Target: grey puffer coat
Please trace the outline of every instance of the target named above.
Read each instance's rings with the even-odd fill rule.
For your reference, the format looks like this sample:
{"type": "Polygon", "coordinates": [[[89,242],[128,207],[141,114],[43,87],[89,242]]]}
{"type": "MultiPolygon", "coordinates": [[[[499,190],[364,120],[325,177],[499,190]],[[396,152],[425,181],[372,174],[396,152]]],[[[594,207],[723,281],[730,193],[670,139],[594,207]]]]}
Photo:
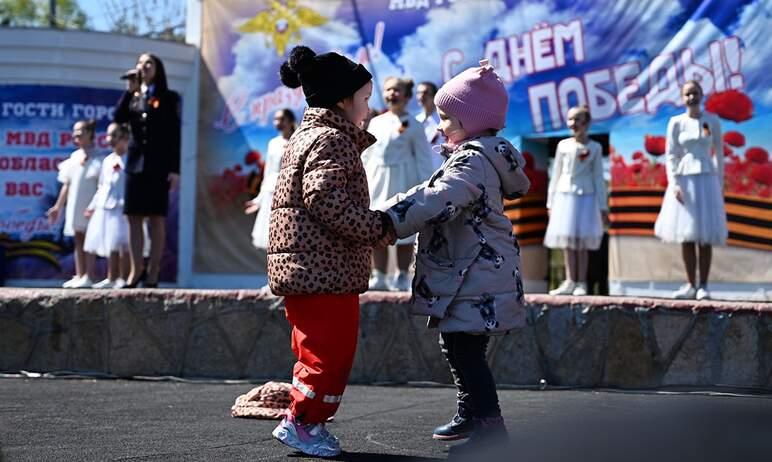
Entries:
{"type": "Polygon", "coordinates": [[[429,326],[437,326],[443,332],[461,332],[489,334],[502,333],[525,324],[524,296],[521,276],[520,249],[508,218],[504,214],[503,198],[518,198],[529,190],[530,183],[523,170],[525,163],[523,156],[506,140],[500,137],[488,136],[467,141],[456,148],[428,181],[392,198],[389,213],[399,238],[419,232],[413,287],[412,308],[414,314],[430,316],[429,326]]]}

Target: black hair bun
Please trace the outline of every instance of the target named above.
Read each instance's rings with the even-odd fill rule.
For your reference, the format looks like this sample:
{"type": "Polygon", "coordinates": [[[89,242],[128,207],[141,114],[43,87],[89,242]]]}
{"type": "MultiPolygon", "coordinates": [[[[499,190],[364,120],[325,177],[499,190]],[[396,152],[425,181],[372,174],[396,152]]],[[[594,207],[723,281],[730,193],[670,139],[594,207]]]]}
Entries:
{"type": "Polygon", "coordinates": [[[279,71],[281,82],[286,86],[293,89],[301,86],[299,75],[305,72],[313,62],[316,53],[308,47],[304,46],[296,46],[290,52],[289,59],[282,64],[279,71]]]}

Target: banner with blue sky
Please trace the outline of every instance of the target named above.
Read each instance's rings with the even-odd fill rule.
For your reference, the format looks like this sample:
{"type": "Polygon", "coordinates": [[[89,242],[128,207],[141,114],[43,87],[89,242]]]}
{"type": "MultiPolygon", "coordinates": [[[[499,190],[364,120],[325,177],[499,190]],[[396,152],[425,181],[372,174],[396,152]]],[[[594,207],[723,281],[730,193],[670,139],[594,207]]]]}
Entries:
{"type": "MultiPolygon", "coordinates": [[[[772,171],[769,159],[772,91],[765,67],[772,59],[767,33],[772,17],[772,1],[617,0],[527,1],[499,0],[333,0],[237,1],[203,2],[202,83],[198,171],[199,176],[197,238],[216,243],[228,225],[245,226],[245,218],[227,218],[238,210],[225,204],[253,195],[261,165],[251,153],[261,154],[275,133],[271,125],[273,111],[287,106],[301,116],[304,105],[302,92],[281,86],[277,71],[291,47],[302,43],[319,52],[337,50],[366,65],[375,76],[376,92],[371,104],[376,108],[383,107],[378,90],[385,77],[396,75],[440,84],[486,57],[509,87],[510,108],[504,135],[531,152],[537,169],[547,170],[550,153],[539,140],[568,136],[564,118],[570,106],[587,103],[593,116],[592,133],[607,135],[612,188],[660,188],[661,153],[657,148],[670,117],[684,111],[679,89],[685,80],[699,80],[705,90],[708,109],[720,115],[723,133],[730,133],[725,149],[728,170],[751,180],[727,182],[727,192],[756,199],[761,210],[769,205],[772,171]]],[[[756,227],[735,233],[751,239],[733,239],[733,244],[767,252],[772,246],[772,239],[759,238],[756,227]]],[[[245,266],[215,268],[214,259],[203,257],[199,270],[236,271],[245,266]]],[[[230,229],[228,240],[238,231],[248,246],[249,225],[243,230],[230,229]]],[[[223,245],[226,254],[237,254],[239,245],[223,245]]],[[[621,279],[625,279],[624,263],[617,263],[621,279]]]]}

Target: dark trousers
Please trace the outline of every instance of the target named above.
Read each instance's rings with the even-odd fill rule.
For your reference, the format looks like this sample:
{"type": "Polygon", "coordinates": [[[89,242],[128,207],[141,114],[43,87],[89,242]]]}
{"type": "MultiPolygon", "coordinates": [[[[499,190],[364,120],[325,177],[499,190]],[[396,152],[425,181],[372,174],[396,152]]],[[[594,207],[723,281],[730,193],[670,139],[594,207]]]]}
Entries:
{"type": "Polygon", "coordinates": [[[486,359],[486,355],[489,337],[485,335],[474,335],[458,332],[456,333],[441,333],[440,338],[441,349],[447,360],[457,388],[458,412],[461,417],[468,418],[489,418],[501,416],[495,382],[486,359]]]}

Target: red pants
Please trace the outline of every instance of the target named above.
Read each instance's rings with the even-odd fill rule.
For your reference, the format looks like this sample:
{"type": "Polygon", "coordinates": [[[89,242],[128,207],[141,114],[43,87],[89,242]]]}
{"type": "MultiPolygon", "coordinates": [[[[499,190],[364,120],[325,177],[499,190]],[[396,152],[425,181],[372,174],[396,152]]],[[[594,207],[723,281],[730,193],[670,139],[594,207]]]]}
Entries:
{"type": "Polygon", "coordinates": [[[340,404],[353,363],[357,343],[359,319],[359,296],[355,295],[298,295],[285,297],[286,316],[292,327],[292,349],[298,360],[293,369],[293,387],[291,393],[292,401],[289,412],[306,424],[322,423],[335,414],[340,404]]]}

